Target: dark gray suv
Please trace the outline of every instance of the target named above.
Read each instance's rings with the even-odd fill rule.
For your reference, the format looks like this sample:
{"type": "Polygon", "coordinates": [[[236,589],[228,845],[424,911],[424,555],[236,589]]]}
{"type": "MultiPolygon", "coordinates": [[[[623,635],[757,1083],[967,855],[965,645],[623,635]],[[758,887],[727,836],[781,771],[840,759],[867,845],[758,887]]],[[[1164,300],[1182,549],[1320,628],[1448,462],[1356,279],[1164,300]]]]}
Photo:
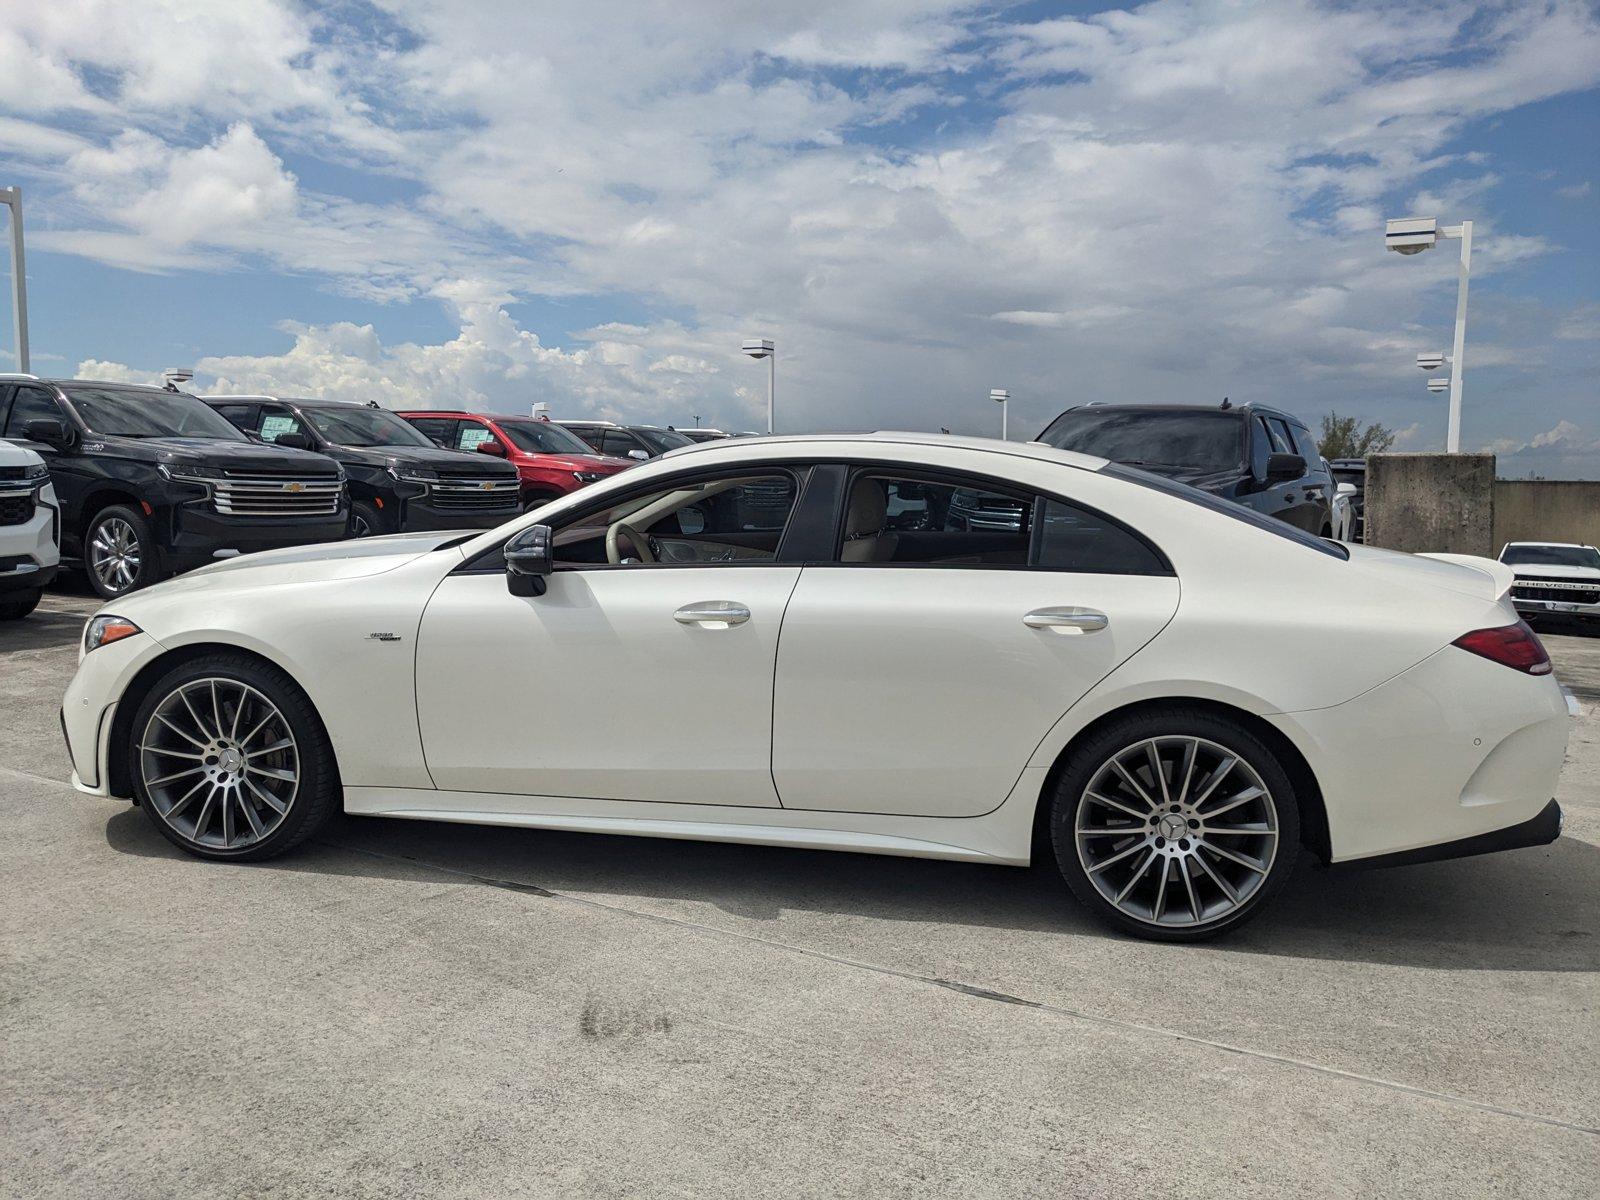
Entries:
{"type": "Polygon", "coordinates": [[[1220,407],[1096,404],[1066,410],[1035,439],[1058,448],[1089,454],[1170,478],[1235,502],[1319,536],[1331,537],[1334,481],[1306,424],[1293,414],[1255,404],[1220,407]]]}

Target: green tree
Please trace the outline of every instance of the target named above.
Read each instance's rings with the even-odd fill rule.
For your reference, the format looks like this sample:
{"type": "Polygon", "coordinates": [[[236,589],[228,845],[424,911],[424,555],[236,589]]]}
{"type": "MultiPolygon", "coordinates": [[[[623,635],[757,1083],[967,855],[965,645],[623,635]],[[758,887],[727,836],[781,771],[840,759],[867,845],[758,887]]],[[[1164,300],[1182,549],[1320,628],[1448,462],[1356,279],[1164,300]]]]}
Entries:
{"type": "Polygon", "coordinates": [[[1322,416],[1319,450],[1323,457],[1331,460],[1339,458],[1363,458],[1370,454],[1386,452],[1395,442],[1396,432],[1378,422],[1362,427],[1356,417],[1341,417],[1334,412],[1322,416]]]}

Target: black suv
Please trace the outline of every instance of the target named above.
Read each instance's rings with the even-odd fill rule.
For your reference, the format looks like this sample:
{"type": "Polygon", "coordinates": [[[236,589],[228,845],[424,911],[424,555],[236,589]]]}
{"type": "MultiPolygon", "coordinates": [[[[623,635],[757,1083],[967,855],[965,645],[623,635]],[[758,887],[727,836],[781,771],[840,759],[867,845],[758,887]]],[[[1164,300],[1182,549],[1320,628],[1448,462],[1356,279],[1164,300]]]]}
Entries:
{"type": "Polygon", "coordinates": [[[209,561],[251,551],[342,539],[347,533],[349,511],[343,470],[323,455],[255,443],[193,396],[174,390],[86,380],[17,379],[0,380],[0,435],[39,452],[48,465],[62,512],[62,560],[85,568],[95,592],[109,599],[209,561]]]}
{"type": "Polygon", "coordinates": [[[1055,419],[1036,440],[1052,446],[1099,457],[1172,478],[1323,537],[1331,537],[1334,482],[1308,428],[1297,416],[1255,404],[1209,408],[1196,406],[1093,404],[1068,410],[1055,419]]]}
{"type": "Polygon", "coordinates": [[[671,450],[694,445],[694,440],[673,428],[642,425],[621,425],[607,421],[564,420],[557,422],[579,437],[598,453],[642,461],[659,456],[671,450]]]}
{"type": "Polygon", "coordinates": [[[489,455],[442,450],[408,422],[387,409],[348,402],[253,396],[208,396],[203,399],[236,427],[266,443],[315,449],[340,463],[347,475],[351,504],[351,533],[357,537],[406,531],[492,528],[520,514],[520,479],[515,465],[489,455]]]}

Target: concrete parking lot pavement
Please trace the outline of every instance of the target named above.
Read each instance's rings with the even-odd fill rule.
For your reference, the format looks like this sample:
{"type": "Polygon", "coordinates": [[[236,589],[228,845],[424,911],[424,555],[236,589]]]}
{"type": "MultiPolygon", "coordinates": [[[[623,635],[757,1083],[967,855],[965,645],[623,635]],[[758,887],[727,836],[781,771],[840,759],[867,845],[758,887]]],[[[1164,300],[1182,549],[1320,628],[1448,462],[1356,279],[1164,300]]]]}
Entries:
{"type": "Polygon", "coordinates": [[[180,856],[134,808],[72,793],[55,714],[90,597],[52,593],[33,620],[0,629],[0,819],[3,1087],[0,1097],[0,1176],[6,1196],[795,1195],[1591,1195],[1600,1165],[1600,640],[1550,636],[1559,675],[1585,697],[1561,785],[1567,835],[1550,847],[1382,872],[1326,871],[1304,860],[1277,908],[1230,940],[1193,948],[1134,943],[1092,925],[1048,868],[1024,870],[798,851],[346,818],[297,854],[259,867],[206,864],[180,856]]]}

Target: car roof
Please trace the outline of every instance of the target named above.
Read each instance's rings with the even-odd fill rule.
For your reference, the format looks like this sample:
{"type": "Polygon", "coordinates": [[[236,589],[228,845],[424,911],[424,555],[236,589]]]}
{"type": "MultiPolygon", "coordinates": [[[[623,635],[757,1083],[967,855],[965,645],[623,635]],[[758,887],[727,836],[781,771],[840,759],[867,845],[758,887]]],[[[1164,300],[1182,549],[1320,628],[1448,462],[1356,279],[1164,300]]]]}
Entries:
{"type": "Polygon", "coordinates": [[[1225,408],[1212,404],[1153,403],[1093,403],[1073,406],[1063,411],[1067,412],[1088,410],[1117,412],[1140,411],[1179,412],[1185,413],[1210,412],[1222,415],[1237,413],[1254,413],[1281,418],[1302,425],[1306,424],[1305,419],[1287,411],[1256,402],[1242,402],[1225,408]]]}
{"type": "Polygon", "coordinates": [[[0,382],[15,382],[20,383],[35,382],[44,383],[59,387],[80,386],[90,386],[98,388],[173,394],[195,395],[181,390],[176,392],[161,385],[130,383],[128,382],[73,378],[49,378],[18,374],[0,375],[0,382]]]}
{"type": "Polygon", "coordinates": [[[1513,541],[1505,544],[1505,548],[1520,546],[1560,548],[1595,549],[1592,545],[1580,543],[1569,543],[1549,541],[1513,541]]]}
{"type": "Polygon", "coordinates": [[[1106,459],[1056,448],[1039,442],[1020,442],[969,436],[927,433],[918,431],[878,431],[871,433],[826,433],[774,435],[721,439],[675,448],[665,453],[661,458],[674,458],[691,455],[740,455],[749,448],[766,446],[781,447],[808,445],[871,447],[877,445],[919,446],[963,449],[1006,454],[1096,472],[1108,464],[1106,459]]]}

